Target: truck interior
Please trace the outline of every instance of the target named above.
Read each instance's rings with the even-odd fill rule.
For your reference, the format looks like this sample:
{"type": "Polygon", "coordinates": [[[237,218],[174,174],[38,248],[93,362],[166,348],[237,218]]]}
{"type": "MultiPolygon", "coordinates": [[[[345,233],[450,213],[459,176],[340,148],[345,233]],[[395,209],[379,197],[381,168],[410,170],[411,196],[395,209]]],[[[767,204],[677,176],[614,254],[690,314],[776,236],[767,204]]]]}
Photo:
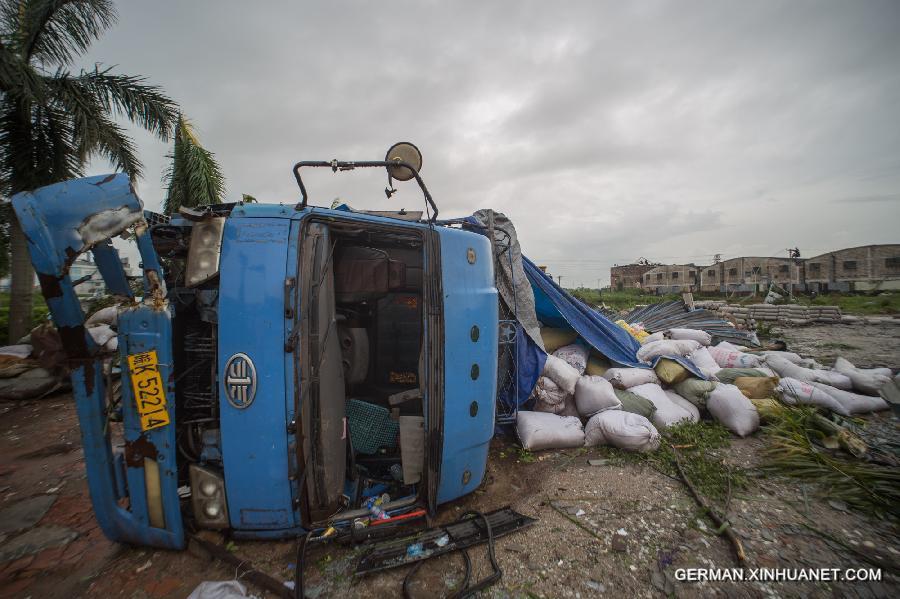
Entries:
{"type": "Polygon", "coordinates": [[[305,517],[317,522],[345,510],[367,509],[367,502],[383,498],[416,500],[421,486],[425,441],[423,349],[425,337],[423,301],[424,273],[423,238],[411,228],[374,227],[333,221],[308,223],[301,236],[299,327],[303,333],[299,357],[301,441],[297,461],[310,466],[303,469],[308,502],[305,517]]]}

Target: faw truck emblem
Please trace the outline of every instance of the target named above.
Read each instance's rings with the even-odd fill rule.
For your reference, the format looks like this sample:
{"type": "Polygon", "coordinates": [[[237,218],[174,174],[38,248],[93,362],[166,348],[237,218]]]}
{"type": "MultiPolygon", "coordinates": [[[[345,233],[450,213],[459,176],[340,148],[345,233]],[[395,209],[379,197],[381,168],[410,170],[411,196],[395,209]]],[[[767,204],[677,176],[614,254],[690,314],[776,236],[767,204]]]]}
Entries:
{"type": "Polygon", "coordinates": [[[247,408],[254,400],[256,391],[257,379],[255,367],[251,359],[245,353],[237,353],[230,357],[225,366],[225,394],[230,404],[236,408],[241,409],[247,408]]]}

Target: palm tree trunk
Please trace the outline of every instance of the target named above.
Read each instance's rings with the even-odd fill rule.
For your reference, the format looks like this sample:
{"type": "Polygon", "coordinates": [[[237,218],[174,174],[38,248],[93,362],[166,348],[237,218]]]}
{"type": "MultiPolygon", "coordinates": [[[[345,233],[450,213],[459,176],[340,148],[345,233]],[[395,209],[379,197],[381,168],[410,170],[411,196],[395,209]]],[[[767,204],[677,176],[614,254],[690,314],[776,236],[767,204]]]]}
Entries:
{"type": "Polygon", "coordinates": [[[30,331],[31,327],[34,283],[35,274],[30,259],[25,235],[14,215],[11,223],[10,242],[11,264],[11,291],[9,321],[9,343],[13,344],[30,331]]]}

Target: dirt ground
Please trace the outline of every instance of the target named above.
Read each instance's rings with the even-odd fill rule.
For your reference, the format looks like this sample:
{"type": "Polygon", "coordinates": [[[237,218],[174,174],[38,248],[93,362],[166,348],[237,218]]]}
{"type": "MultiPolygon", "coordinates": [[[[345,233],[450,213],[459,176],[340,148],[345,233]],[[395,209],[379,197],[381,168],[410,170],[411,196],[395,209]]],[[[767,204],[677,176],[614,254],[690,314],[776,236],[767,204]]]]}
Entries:
{"type": "MultiPolygon", "coordinates": [[[[753,476],[747,489],[733,497],[730,512],[734,528],[746,550],[748,567],[878,569],[860,556],[869,556],[882,562],[881,581],[797,582],[696,582],[677,580],[681,568],[731,568],[736,564],[730,545],[713,530],[681,483],[641,463],[604,448],[525,453],[510,439],[494,439],[485,482],[476,493],[440,508],[440,521],[452,521],[468,509],[490,510],[508,505],[538,521],[531,527],[496,541],[496,555],[504,578],[483,594],[496,597],[695,596],[759,597],[765,596],[862,597],[896,597],[900,588],[900,540],[897,523],[850,511],[845,505],[821,495],[822,489],[783,478],[753,476]]],[[[176,552],[124,546],[107,541],[97,527],[89,502],[76,415],[69,395],[0,405],[0,597],[186,597],[201,581],[234,579],[234,569],[197,550],[176,552]]],[[[838,326],[776,330],[792,348],[829,365],[840,354],[861,366],[900,366],[900,327],[838,326]]],[[[328,544],[311,548],[307,558],[307,597],[400,597],[405,567],[358,579],[352,573],[363,550],[328,544]]],[[[235,542],[231,548],[238,557],[281,580],[293,579],[295,542],[235,542]]],[[[462,580],[463,562],[458,553],[427,561],[410,588],[414,597],[448,596],[462,580]]],[[[762,434],[733,441],[725,459],[754,473],[765,438],[762,434]]],[[[893,434],[900,432],[900,419],[887,412],[869,417],[869,426],[893,434]]],[[[486,548],[471,549],[474,580],[488,573],[486,548]]],[[[272,596],[251,585],[247,585],[251,594],[272,596]]]]}

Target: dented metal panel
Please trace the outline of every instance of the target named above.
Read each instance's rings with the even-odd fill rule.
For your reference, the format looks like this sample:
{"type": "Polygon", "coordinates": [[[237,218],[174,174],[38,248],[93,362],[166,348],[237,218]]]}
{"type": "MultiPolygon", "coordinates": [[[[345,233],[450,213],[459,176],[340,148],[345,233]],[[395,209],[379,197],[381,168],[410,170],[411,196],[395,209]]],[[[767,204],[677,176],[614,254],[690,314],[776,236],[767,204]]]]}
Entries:
{"type": "Polygon", "coordinates": [[[43,293],[69,360],[74,396],[80,424],[89,487],[97,522],[110,540],[168,548],[183,548],[184,538],[178,497],[174,425],[174,403],[169,404],[170,425],[144,432],[140,430],[140,421],[129,385],[123,385],[123,409],[125,434],[124,463],[126,469],[129,509],[119,504],[124,486],[116,480],[115,469],[124,462],[115,460],[109,438],[105,381],[102,375],[103,356],[85,329],[85,316],[68,273],[71,265],[80,254],[92,249],[105,282],[110,291],[131,298],[123,267],[109,239],[134,226],[145,272],[145,305],[129,307],[119,315],[120,351],[124,359],[129,352],[154,350],[158,353],[160,371],[165,375],[166,393],[174,398],[170,315],[167,309],[161,268],[144,222],[141,204],[126,175],[108,175],[63,182],[13,196],[12,204],[27,240],[29,252],[43,293]],[[159,490],[158,496],[147,489],[151,486],[159,490]]]}

